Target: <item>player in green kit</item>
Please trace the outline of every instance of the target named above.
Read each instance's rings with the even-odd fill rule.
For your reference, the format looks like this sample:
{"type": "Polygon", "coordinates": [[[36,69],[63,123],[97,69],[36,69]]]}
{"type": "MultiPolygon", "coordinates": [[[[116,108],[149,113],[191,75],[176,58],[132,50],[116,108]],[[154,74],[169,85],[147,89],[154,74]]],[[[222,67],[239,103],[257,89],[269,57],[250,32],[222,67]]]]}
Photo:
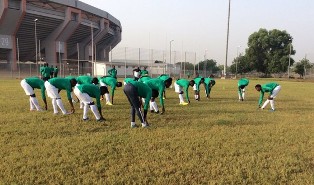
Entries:
{"type": "Polygon", "coordinates": [[[91,84],[98,85],[99,81],[98,78],[89,76],[85,75],[87,76],[80,76],[76,77],[77,83],[78,84],[91,84]]]}
{"type": "Polygon", "coordinates": [[[176,81],[175,82],[175,92],[179,94],[180,105],[188,105],[190,102],[188,94],[188,90],[189,86],[192,86],[193,87],[195,83],[194,80],[189,81],[185,79],[180,79],[176,81]],[[183,93],[185,92],[187,102],[184,102],[183,93]]]}
{"type": "Polygon", "coordinates": [[[83,101],[84,106],[83,111],[83,120],[85,121],[89,120],[87,113],[89,109],[90,108],[96,118],[97,121],[105,121],[105,119],[103,117],[101,109],[100,97],[103,92],[100,91],[99,87],[93,84],[81,84],[75,86],[74,91],[75,94],[82,103],[83,101]],[[92,98],[95,98],[97,106],[95,104],[92,98]]]}
{"type": "Polygon", "coordinates": [[[143,71],[142,69],[140,73],[141,77],[148,76],[149,76],[149,71],[148,73],[147,67],[144,67],[143,71]]]}
{"type": "Polygon", "coordinates": [[[205,91],[207,99],[211,98],[210,97],[211,88],[215,85],[215,80],[213,78],[207,77],[209,78],[204,78],[204,81],[205,91]]]}
{"type": "Polygon", "coordinates": [[[259,108],[264,109],[270,101],[271,109],[270,111],[275,111],[275,105],[274,100],[280,91],[281,90],[281,86],[279,84],[272,82],[273,83],[262,84],[264,85],[257,84],[255,87],[256,90],[260,92],[260,96],[258,104],[259,108]],[[269,95],[267,100],[264,103],[262,107],[261,106],[263,99],[265,91],[266,92],[267,92],[271,95],[269,95]]]}
{"type": "Polygon", "coordinates": [[[245,78],[241,78],[238,82],[238,89],[239,101],[243,101],[245,97],[245,87],[248,86],[249,82],[249,80],[245,78]]]}
{"type": "MultiPolygon", "coordinates": [[[[161,113],[162,115],[165,111],[165,109],[163,97],[162,95],[165,89],[170,87],[172,83],[172,78],[168,78],[168,79],[164,81],[160,79],[156,78],[155,79],[151,79],[145,82],[144,83],[148,85],[151,89],[157,91],[160,98],[160,103],[162,107],[162,111],[161,113]]],[[[154,112],[159,113],[158,107],[155,101],[155,97],[152,97],[150,101],[150,108],[151,112],[154,112]]]]}
{"type": "Polygon", "coordinates": [[[74,78],[70,79],[66,78],[61,78],[58,77],[50,79],[49,80],[45,82],[45,87],[47,92],[48,98],[49,96],[52,100],[52,104],[54,112],[54,114],[58,114],[58,107],[60,108],[63,114],[69,114],[74,113],[75,110],[72,101],[71,92],[73,87],[77,84],[77,80],[74,78]],[[61,100],[61,98],[59,94],[59,90],[66,90],[68,100],[71,106],[71,112],[69,113],[66,111],[61,100]]]}
{"type": "Polygon", "coordinates": [[[193,87],[195,100],[200,101],[200,84],[204,83],[204,78],[202,77],[197,77],[193,79],[195,80],[194,81],[195,83],[193,87]]]}
{"type": "Polygon", "coordinates": [[[122,85],[122,83],[117,81],[117,79],[109,76],[106,76],[99,78],[100,86],[100,88],[104,93],[106,100],[106,104],[108,105],[112,105],[113,103],[114,96],[114,92],[116,88],[117,87],[121,87],[122,85]],[[110,97],[108,89],[107,85],[108,86],[110,86],[111,90],[111,103],[110,101],[110,97]]]}
{"type": "Polygon", "coordinates": [[[116,71],[115,66],[112,66],[113,68],[109,70],[108,71],[109,76],[114,77],[112,78],[117,78],[117,69],[116,71]]]}
{"type": "MultiPolygon", "coordinates": [[[[168,79],[169,78],[171,77],[167,74],[163,74],[157,77],[158,78],[164,81],[168,79]]],[[[166,94],[164,90],[163,94],[163,98],[166,99],[166,94]]]]}
{"type": "Polygon", "coordinates": [[[20,83],[26,94],[30,96],[29,100],[30,104],[30,111],[37,110],[37,111],[41,111],[41,109],[35,94],[34,91],[35,87],[36,89],[40,89],[41,91],[42,98],[45,104],[45,110],[47,110],[47,103],[46,99],[45,90],[44,81],[36,77],[29,77],[31,78],[26,78],[21,81],[21,83],[20,83]]]}
{"type": "Polygon", "coordinates": [[[40,67],[40,73],[42,77],[43,80],[45,81],[49,80],[51,76],[51,71],[52,73],[50,66],[49,68],[48,63],[45,63],[44,66],[40,67]]]}
{"type": "Polygon", "coordinates": [[[152,90],[148,85],[141,82],[135,81],[129,81],[124,87],[124,92],[127,97],[129,102],[130,102],[131,108],[131,128],[134,128],[138,126],[135,123],[135,113],[137,113],[137,115],[141,122],[143,128],[144,127],[148,127],[149,125],[147,121],[147,114],[149,103],[150,100],[152,96],[154,97],[158,97],[158,93],[155,94],[156,91],[152,91],[152,90]],[[140,97],[145,99],[144,109],[143,113],[141,109],[141,104],[140,97]],[[151,93],[155,92],[154,93],[154,94],[151,93]]]}

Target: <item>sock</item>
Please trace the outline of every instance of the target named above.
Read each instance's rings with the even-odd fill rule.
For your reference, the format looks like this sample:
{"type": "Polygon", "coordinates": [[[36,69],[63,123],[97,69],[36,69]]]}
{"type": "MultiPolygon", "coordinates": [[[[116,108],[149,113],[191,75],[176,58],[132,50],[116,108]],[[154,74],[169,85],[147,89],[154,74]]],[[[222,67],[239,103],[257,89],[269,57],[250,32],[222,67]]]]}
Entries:
{"type": "Polygon", "coordinates": [[[40,107],[38,101],[36,97],[31,97],[31,100],[32,102],[35,106],[37,110],[38,111],[42,109],[40,107]]]}
{"type": "Polygon", "coordinates": [[[52,104],[54,112],[54,114],[57,114],[58,112],[57,104],[57,100],[54,98],[52,98],[52,104]]]}
{"type": "Polygon", "coordinates": [[[197,95],[194,95],[196,101],[198,99],[197,95]]]}
{"type": "Polygon", "coordinates": [[[158,112],[158,107],[156,102],[151,102],[153,108],[155,112],[158,112]]]}
{"type": "Polygon", "coordinates": [[[142,98],[142,101],[144,105],[145,103],[145,98],[142,98]]]}
{"type": "Polygon", "coordinates": [[[87,119],[88,117],[87,112],[88,114],[89,106],[88,104],[84,104],[83,111],[83,119],[87,119]]]}
{"type": "Polygon", "coordinates": [[[183,95],[181,94],[179,94],[180,103],[183,103],[184,102],[183,95]]]}
{"type": "Polygon", "coordinates": [[[262,107],[261,108],[263,109],[267,106],[270,101],[270,100],[267,99],[264,103],[262,107]]]}
{"type": "Polygon", "coordinates": [[[154,102],[150,102],[150,109],[151,111],[154,110],[152,103],[154,102]]]}
{"type": "Polygon", "coordinates": [[[80,109],[83,109],[84,105],[84,104],[81,100],[80,102],[80,109]]]}
{"type": "Polygon", "coordinates": [[[57,99],[56,102],[58,106],[61,110],[63,114],[66,114],[67,112],[64,107],[61,99],[57,99]]]}
{"type": "Polygon", "coordinates": [[[97,120],[101,118],[99,117],[101,117],[97,107],[96,105],[91,105],[90,107],[92,112],[93,112],[97,120]]]}
{"type": "Polygon", "coordinates": [[[131,126],[135,126],[136,125],[135,122],[131,122],[131,126]]]}
{"type": "Polygon", "coordinates": [[[107,93],[105,94],[106,102],[110,102],[110,97],[109,93],[107,93]]]}
{"type": "Polygon", "coordinates": [[[272,110],[275,110],[275,105],[274,100],[270,100],[270,103],[272,110]]]}
{"type": "Polygon", "coordinates": [[[241,100],[241,94],[239,93],[238,92],[239,100],[241,100]]]}
{"type": "Polygon", "coordinates": [[[30,104],[30,110],[35,110],[35,105],[33,103],[32,98],[31,96],[29,100],[30,104]]]}
{"type": "Polygon", "coordinates": [[[243,100],[245,96],[245,91],[243,91],[242,96],[243,100]]]}

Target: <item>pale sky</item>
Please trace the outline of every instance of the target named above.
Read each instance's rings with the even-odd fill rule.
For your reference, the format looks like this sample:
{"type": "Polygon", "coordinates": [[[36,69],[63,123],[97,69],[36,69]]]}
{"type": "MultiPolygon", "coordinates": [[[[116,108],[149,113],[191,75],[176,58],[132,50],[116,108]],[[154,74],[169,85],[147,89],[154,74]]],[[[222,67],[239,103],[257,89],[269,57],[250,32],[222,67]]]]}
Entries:
{"type": "MultiPolygon", "coordinates": [[[[224,64],[225,60],[227,33],[228,7],[228,0],[81,0],[81,1],[105,11],[111,14],[121,22],[122,28],[122,40],[116,47],[144,48],[148,49],[165,50],[169,51],[170,40],[174,40],[172,44],[172,50],[181,51],[196,52],[203,57],[207,49],[207,58],[216,60],[218,64],[224,64]]],[[[270,30],[274,29],[285,30],[293,37],[293,44],[296,54],[293,58],[298,61],[306,56],[314,64],[314,0],[231,0],[231,5],[228,65],[230,65],[232,61],[236,56],[238,46],[241,46],[238,51],[243,53],[247,46],[248,38],[252,33],[258,31],[261,27],[270,30]]]]}

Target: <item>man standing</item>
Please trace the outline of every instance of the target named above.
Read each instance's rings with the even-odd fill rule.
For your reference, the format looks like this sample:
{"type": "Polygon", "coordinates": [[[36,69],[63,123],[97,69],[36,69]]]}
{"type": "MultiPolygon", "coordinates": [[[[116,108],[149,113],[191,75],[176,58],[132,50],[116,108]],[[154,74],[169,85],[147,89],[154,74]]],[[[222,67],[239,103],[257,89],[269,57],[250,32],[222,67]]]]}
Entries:
{"type": "Polygon", "coordinates": [[[47,110],[47,103],[46,99],[45,90],[44,81],[38,78],[34,77],[29,77],[31,78],[26,78],[21,81],[21,85],[24,90],[26,94],[30,96],[29,103],[30,101],[30,111],[37,110],[37,111],[41,111],[41,109],[35,94],[34,91],[35,87],[37,89],[41,89],[41,92],[42,98],[45,104],[45,110],[47,110]]]}
{"type": "MultiPolygon", "coordinates": [[[[168,79],[164,81],[160,79],[156,78],[155,79],[151,79],[145,82],[151,89],[157,91],[160,99],[160,103],[162,107],[162,111],[161,113],[162,115],[165,111],[163,96],[162,96],[165,89],[170,87],[172,83],[172,78],[168,78],[168,79]]],[[[151,112],[154,112],[159,113],[158,107],[155,101],[155,97],[152,97],[150,103],[150,108],[151,112]]]]}
{"type": "Polygon", "coordinates": [[[57,66],[55,66],[54,71],[54,77],[58,77],[58,72],[59,70],[57,66]]]}
{"type": "Polygon", "coordinates": [[[72,101],[71,92],[73,87],[77,84],[77,80],[75,78],[69,79],[65,78],[61,78],[57,77],[49,80],[45,82],[45,86],[47,91],[48,97],[50,97],[52,100],[52,104],[54,112],[54,114],[58,114],[58,107],[59,107],[64,115],[74,113],[75,110],[72,101]],[[58,90],[66,90],[68,100],[71,106],[71,112],[69,113],[68,114],[64,107],[60,96],[58,92],[60,91],[58,90]]]}
{"type": "Polygon", "coordinates": [[[109,76],[114,77],[112,78],[117,78],[117,69],[116,71],[115,66],[113,66],[113,68],[109,70],[108,71],[109,76]]]}
{"type": "MultiPolygon", "coordinates": [[[[149,125],[147,121],[147,113],[149,102],[152,96],[152,90],[148,85],[141,82],[135,81],[129,81],[124,87],[124,92],[127,97],[129,102],[131,106],[131,128],[134,128],[138,126],[135,123],[135,113],[136,111],[138,117],[141,121],[142,127],[148,127],[149,125]],[[141,104],[140,97],[145,99],[144,110],[144,114],[141,109],[141,104]]],[[[154,95],[154,97],[158,97],[158,93],[157,95],[154,95]]]]}
{"type": "Polygon", "coordinates": [[[83,101],[84,106],[83,111],[83,120],[85,121],[89,120],[87,113],[90,107],[91,110],[96,118],[97,121],[105,121],[102,114],[101,107],[100,99],[101,93],[99,87],[93,84],[81,84],[75,86],[74,91],[75,94],[82,103],[83,101]],[[95,98],[97,107],[92,99],[92,98],[95,98]]]}
{"type": "Polygon", "coordinates": [[[188,105],[190,102],[188,94],[188,90],[189,86],[194,86],[195,82],[194,80],[189,81],[185,79],[180,79],[176,81],[175,82],[175,92],[179,94],[180,104],[181,105],[188,105]],[[186,98],[187,102],[184,102],[183,93],[185,92],[186,96],[186,98]],[[183,91],[184,89],[184,92],[183,91]]]}
{"type": "Polygon", "coordinates": [[[140,71],[141,75],[140,73],[141,77],[146,76],[150,75],[149,74],[148,70],[147,72],[147,67],[144,67],[144,69],[140,71]]]}
{"type": "Polygon", "coordinates": [[[238,89],[239,101],[243,101],[245,97],[245,87],[249,84],[249,80],[245,78],[241,78],[238,82],[238,89]]]}
{"type": "Polygon", "coordinates": [[[106,105],[112,105],[113,103],[114,96],[114,92],[116,88],[117,87],[121,87],[122,85],[122,83],[121,82],[117,82],[117,79],[109,76],[106,76],[99,78],[100,86],[100,88],[104,93],[106,100],[106,105]],[[110,86],[111,90],[111,94],[112,98],[110,103],[110,97],[108,89],[107,85],[108,86],[110,86]]]}
{"type": "Polygon", "coordinates": [[[45,63],[44,66],[40,67],[40,73],[42,77],[43,80],[46,81],[50,79],[51,75],[51,69],[48,65],[48,63],[45,63]]]}
{"type": "Polygon", "coordinates": [[[270,111],[275,111],[275,108],[274,97],[275,99],[281,89],[281,86],[279,84],[275,83],[268,83],[263,85],[257,84],[255,87],[256,90],[260,92],[260,96],[258,104],[259,106],[259,108],[264,109],[270,101],[271,109],[270,111]],[[262,107],[261,106],[263,99],[265,91],[266,92],[267,92],[271,95],[269,95],[267,100],[264,103],[262,107]]]}

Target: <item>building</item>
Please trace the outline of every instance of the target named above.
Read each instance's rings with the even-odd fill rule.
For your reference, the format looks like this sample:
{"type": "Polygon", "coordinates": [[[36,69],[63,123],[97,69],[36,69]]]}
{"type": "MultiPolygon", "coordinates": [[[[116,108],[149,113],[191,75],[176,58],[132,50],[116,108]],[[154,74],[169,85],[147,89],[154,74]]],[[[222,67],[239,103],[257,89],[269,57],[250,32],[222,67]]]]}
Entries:
{"type": "MultiPolygon", "coordinates": [[[[43,61],[54,66],[64,65],[64,61],[74,60],[87,61],[108,61],[110,50],[116,46],[121,40],[121,36],[122,28],[119,20],[114,17],[110,14],[104,11],[77,0],[0,0],[0,54],[1,68],[16,71],[19,62],[32,62],[37,65],[43,61]]],[[[82,68],[90,66],[91,62],[80,62],[82,68]]],[[[36,65],[34,70],[38,70],[40,66],[36,65]]]]}

